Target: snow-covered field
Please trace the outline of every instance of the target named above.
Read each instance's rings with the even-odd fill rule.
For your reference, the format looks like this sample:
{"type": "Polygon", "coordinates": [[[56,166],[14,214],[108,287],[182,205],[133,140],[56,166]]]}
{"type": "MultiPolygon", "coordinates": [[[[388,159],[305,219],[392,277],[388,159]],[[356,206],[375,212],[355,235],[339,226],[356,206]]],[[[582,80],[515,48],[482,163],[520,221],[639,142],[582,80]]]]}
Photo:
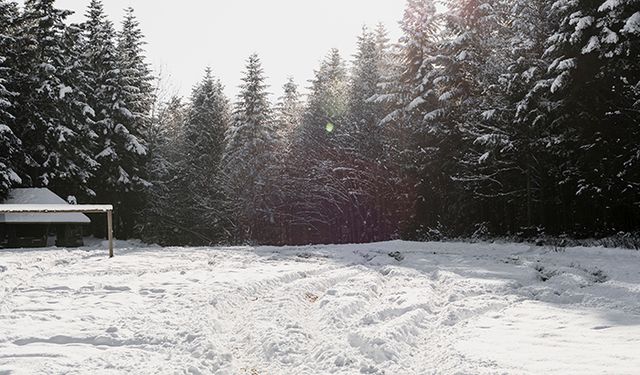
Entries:
{"type": "Polygon", "coordinates": [[[121,243],[115,258],[109,260],[100,244],[77,250],[0,250],[0,374],[282,374],[640,374],[640,251],[572,247],[561,252],[519,244],[413,243],[397,242],[364,245],[269,248],[160,248],[121,243]]]}

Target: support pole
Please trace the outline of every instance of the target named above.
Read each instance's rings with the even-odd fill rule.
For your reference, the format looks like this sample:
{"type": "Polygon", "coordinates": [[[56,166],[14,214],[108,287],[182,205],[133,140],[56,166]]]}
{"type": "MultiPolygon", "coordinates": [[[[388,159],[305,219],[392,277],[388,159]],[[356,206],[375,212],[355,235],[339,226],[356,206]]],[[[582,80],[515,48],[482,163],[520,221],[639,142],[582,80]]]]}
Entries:
{"type": "Polygon", "coordinates": [[[107,231],[109,243],[109,257],[112,258],[114,257],[113,244],[113,231],[112,214],[112,210],[108,210],[107,213],[107,227],[108,225],[107,231]]]}

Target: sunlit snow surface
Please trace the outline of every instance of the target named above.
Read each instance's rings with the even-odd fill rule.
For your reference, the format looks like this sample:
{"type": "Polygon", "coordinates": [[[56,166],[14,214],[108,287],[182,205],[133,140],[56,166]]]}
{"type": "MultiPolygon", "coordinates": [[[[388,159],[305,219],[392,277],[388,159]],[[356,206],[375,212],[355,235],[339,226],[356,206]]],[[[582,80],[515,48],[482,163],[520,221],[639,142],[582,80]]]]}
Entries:
{"type": "Polygon", "coordinates": [[[0,374],[380,374],[637,374],[640,367],[640,251],[572,248],[563,252],[517,244],[408,243],[398,242],[364,245],[264,248],[158,248],[121,242],[115,258],[107,259],[104,243],[78,250],[0,250],[0,374]]]}

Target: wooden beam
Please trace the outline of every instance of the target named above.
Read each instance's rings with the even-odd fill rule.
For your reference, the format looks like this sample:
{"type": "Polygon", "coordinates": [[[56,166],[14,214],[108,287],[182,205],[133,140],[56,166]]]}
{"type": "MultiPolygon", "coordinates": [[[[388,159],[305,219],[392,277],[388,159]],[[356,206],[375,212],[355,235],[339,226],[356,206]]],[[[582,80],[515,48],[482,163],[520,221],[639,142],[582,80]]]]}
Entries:
{"type": "Polygon", "coordinates": [[[114,210],[112,205],[71,205],[61,204],[57,205],[51,204],[52,205],[29,204],[0,204],[0,213],[6,214],[7,213],[105,213],[110,210],[114,210]]]}
{"type": "Polygon", "coordinates": [[[108,210],[107,213],[107,225],[109,245],[109,257],[112,258],[114,257],[113,244],[113,231],[112,214],[112,210],[108,210]]]}

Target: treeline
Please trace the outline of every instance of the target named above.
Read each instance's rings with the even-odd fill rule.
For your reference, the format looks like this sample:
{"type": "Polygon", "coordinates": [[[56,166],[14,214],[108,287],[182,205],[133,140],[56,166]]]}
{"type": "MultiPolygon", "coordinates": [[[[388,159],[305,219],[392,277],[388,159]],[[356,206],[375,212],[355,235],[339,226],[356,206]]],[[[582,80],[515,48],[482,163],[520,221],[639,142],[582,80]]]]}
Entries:
{"type": "Polygon", "coordinates": [[[52,0],[27,0],[23,12],[5,0],[0,0],[0,168],[0,194],[12,186],[48,186],[58,193],[76,195],[80,201],[115,202],[119,237],[134,235],[164,244],[365,242],[395,238],[434,239],[450,236],[564,234],[575,236],[601,236],[640,228],[640,13],[637,1],[458,0],[446,2],[446,11],[440,13],[432,0],[408,0],[402,24],[403,38],[392,44],[383,26],[364,30],[357,41],[357,53],[347,63],[336,49],[329,52],[316,71],[304,100],[296,83],[289,80],[277,102],[272,104],[258,55],[249,56],[237,99],[232,104],[209,69],[188,100],[176,97],[164,102],[154,96],[152,79],[142,53],[143,36],[130,10],[118,33],[104,15],[100,1],[92,0],[85,24],[65,26],[64,19],[69,13],[55,9],[52,0]]]}

